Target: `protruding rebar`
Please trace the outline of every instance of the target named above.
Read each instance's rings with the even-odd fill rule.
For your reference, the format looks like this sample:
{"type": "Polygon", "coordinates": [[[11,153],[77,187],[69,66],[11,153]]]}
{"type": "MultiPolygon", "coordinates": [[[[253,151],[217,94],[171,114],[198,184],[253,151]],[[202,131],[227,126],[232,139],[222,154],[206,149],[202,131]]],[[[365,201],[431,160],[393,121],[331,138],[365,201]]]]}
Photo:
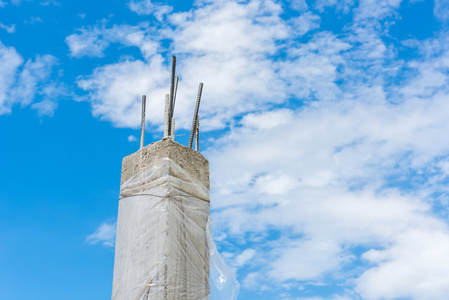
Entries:
{"type": "Polygon", "coordinates": [[[174,116],[174,114],[175,105],[176,101],[177,93],[179,77],[177,76],[176,75],[175,86],[174,92],[173,103],[171,112],[172,113],[171,116],[172,120],[174,116]]]}
{"type": "Polygon", "coordinates": [[[201,98],[203,86],[203,84],[204,83],[200,82],[198,92],[195,108],[193,119],[191,132],[189,142],[189,148],[191,149],[192,147],[194,135],[195,135],[198,118],[198,114],[201,98]]]}
{"type": "Polygon", "coordinates": [[[165,103],[164,122],[164,138],[169,136],[170,132],[169,129],[170,117],[169,119],[170,109],[170,99],[168,94],[166,94],[165,97],[165,103]]]}
{"type": "Polygon", "coordinates": [[[142,95],[142,102],[141,119],[141,129],[140,144],[140,148],[141,150],[144,146],[145,125],[145,120],[146,102],[146,95],[142,95]]]}
{"type": "Polygon", "coordinates": [[[199,123],[200,116],[198,116],[196,129],[195,136],[195,150],[198,151],[199,151],[199,131],[200,121],[199,123]]]}
{"type": "Polygon", "coordinates": [[[175,78],[176,60],[176,56],[172,56],[172,70],[171,74],[170,91],[170,97],[169,113],[169,117],[168,132],[171,133],[171,120],[173,116],[174,108],[174,94],[175,78]]]}
{"type": "Polygon", "coordinates": [[[172,123],[171,132],[171,138],[174,142],[175,138],[175,120],[176,119],[172,118],[172,122],[170,123],[172,123]]]}

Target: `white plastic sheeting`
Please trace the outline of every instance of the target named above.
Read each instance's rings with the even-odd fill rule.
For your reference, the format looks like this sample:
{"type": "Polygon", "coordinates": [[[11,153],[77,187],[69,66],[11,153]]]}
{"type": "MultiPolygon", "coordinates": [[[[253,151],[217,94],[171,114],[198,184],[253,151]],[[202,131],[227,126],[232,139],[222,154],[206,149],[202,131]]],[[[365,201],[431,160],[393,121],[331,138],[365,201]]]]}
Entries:
{"type": "Polygon", "coordinates": [[[238,292],[238,283],[219,255],[211,237],[208,221],[210,209],[209,190],[196,178],[187,172],[171,159],[165,158],[145,167],[140,173],[122,184],[120,194],[112,299],[117,300],[145,300],[149,299],[162,300],[206,300],[235,299],[238,292]],[[209,270],[210,272],[211,289],[209,285],[209,270]]]}
{"type": "Polygon", "coordinates": [[[212,237],[211,231],[214,223],[212,218],[209,218],[207,225],[207,239],[209,251],[210,267],[210,300],[236,300],[238,296],[240,286],[238,282],[233,274],[228,268],[218,251],[212,237]]]}

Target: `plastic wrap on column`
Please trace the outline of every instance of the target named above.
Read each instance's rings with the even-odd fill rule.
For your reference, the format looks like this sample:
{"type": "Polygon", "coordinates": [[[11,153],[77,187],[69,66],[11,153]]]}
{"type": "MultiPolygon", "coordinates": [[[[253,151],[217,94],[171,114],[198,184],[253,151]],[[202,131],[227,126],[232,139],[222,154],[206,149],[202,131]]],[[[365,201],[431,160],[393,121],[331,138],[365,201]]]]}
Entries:
{"type": "Polygon", "coordinates": [[[171,159],[165,158],[145,167],[143,171],[122,184],[120,194],[112,300],[144,300],[148,299],[167,300],[209,300],[209,257],[206,231],[209,214],[209,190],[196,178],[182,168],[171,159]]]}
{"type": "Polygon", "coordinates": [[[209,189],[202,184],[198,179],[169,158],[164,158],[147,166],[140,172],[123,183],[120,190],[119,213],[117,224],[117,235],[112,300],[145,300],[149,299],[162,300],[236,300],[240,285],[227,267],[218,252],[211,235],[212,221],[209,217],[210,211],[209,189]]]}

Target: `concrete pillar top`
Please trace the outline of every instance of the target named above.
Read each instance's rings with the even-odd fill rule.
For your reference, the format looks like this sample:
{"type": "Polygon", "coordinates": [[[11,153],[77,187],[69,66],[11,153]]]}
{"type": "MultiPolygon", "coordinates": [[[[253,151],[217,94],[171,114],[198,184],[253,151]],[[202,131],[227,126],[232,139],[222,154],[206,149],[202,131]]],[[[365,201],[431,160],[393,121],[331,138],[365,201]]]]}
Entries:
{"type": "Polygon", "coordinates": [[[121,185],[122,184],[132,177],[141,173],[145,167],[154,163],[164,158],[170,158],[185,170],[197,178],[205,187],[210,188],[209,173],[209,162],[201,153],[197,151],[184,146],[170,139],[163,139],[147,146],[130,155],[123,158],[122,167],[121,185]]]}

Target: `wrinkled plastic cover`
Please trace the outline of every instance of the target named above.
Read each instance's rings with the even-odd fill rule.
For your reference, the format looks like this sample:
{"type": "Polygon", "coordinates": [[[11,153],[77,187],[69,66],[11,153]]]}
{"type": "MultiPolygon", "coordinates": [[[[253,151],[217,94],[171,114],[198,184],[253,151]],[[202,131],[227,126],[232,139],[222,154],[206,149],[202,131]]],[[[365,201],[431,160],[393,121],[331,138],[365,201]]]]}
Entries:
{"type": "Polygon", "coordinates": [[[231,300],[236,299],[239,287],[238,283],[218,253],[210,232],[212,224],[209,218],[210,211],[209,190],[197,179],[168,157],[145,167],[143,171],[122,184],[120,194],[112,299],[117,300],[145,300],[149,299],[164,300],[218,300],[222,299],[231,300]]]}
{"type": "Polygon", "coordinates": [[[213,219],[209,217],[207,225],[207,239],[209,251],[210,269],[210,300],[236,300],[238,296],[240,286],[238,282],[233,274],[229,269],[219,253],[213,240],[211,232],[214,224],[213,219]]]}

